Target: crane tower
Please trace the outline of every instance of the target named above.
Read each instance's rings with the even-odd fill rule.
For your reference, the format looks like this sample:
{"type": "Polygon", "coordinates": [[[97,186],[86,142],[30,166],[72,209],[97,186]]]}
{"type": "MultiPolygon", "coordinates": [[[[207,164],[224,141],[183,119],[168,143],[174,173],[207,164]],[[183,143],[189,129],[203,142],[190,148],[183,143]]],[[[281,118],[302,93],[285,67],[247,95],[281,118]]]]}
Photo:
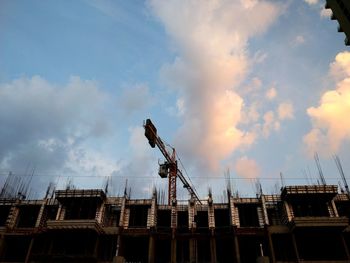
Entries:
{"type": "Polygon", "coordinates": [[[172,205],[176,204],[176,182],[178,176],[183,184],[183,187],[187,189],[193,199],[199,203],[201,202],[194,188],[187,180],[181,171],[178,167],[176,152],[175,148],[171,147],[171,152],[167,150],[166,146],[162,140],[157,134],[157,129],[149,118],[144,123],[145,135],[151,147],[154,148],[157,146],[165,158],[165,162],[162,164],[160,164],[159,170],[159,174],[161,178],[166,178],[167,176],[169,181],[168,186],[168,204],[172,205]]]}

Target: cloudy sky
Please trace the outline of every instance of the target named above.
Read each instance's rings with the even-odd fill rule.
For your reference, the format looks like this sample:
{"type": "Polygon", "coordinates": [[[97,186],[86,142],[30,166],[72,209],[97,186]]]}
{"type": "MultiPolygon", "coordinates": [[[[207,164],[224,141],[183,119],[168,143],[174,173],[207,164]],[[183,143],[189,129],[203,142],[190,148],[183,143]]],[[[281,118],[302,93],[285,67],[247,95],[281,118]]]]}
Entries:
{"type": "MultiPolygon", "coordinates": [[[[319,179],[313,153],[318,152],[327,183],[337,184],[341,179],[332,156],[338,154],[347,177],[350,173],[350,49],[344,45],[344,34],[337,32],[337,22],[329,20],[330,12],[324,9],[324,1],[318,0],[241,0],[183,1],[179,0],[119,1],[106,0],[48,1],[33,0],[29,1],[0,0],[0,182],[4,182],[9,170],[19,176],[27,176],[33,173],[32,187],[39,193],[50,181],[62,188],[70,182],[78,188],[101,188],[108,179],[112,194],[122,194],[126,179],[134,197],[148,197],[153,186],[166,190],[167,180],[158,177],[158,162],[163,159],[159,150],[150,148],[143,134],[142,120],[151,118],[165,142],[175,147],[187,173],[201,196],[205,197],[210,186],[216,196],[220,196],[225,187],[225,175],[229,171],[233,187],[243,195],[252,195],[255,191],[255,178],[261,182],[264,193],[274,193],[281,187],[280,172],[286,184],[316,184],[319,179]]],[[[179,188],[179,198],[186,199],[188,194],[179,188]]]]}

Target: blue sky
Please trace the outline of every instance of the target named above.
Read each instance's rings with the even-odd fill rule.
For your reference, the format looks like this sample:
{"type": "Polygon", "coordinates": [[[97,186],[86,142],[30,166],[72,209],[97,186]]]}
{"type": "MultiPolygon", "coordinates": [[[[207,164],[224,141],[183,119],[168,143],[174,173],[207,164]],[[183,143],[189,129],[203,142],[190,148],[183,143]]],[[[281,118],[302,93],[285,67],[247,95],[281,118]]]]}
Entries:
{"type": "MultiPolygon", "coordinates": [[[[35,170],[32,188],[44,189],[50,180],[62,188],[70,181],[77,187],[100,188],[110,178],[110,191],[116,194],[122,193],[126,178],[135,197],[147,197],[153,186],[166,190],[167,180],[158,179],[157,170],[161,152],[149,147],[143,135],[142,121],[150,117],[157,127],[161,137],[175,147],[200,196],[205,197],[210,186],[215,195],[220,196],[225,186],[224,172],[230,171],[233,186],[243,195],[254,195],[254,177],[259,179],[266,193],[275,192],[281,185],[279,178],[282,172],[287,184],[317,183],[318,176],[313,157],[315,150],[319,153],[327,183],[337,184],[341,179],[331,155],[336,154],[340,157],[347,177],[350,170],[350,124],[348,118],[350,114],[350,53],[344,42],[345,35],[337,32],[337,22],[330,20],[322,0],[260,1],[256,0],[206,1],[108,1],[12,1],[0,0],[0,157],[1,181],[5,179],[9,170],[18,175],[25,175],[35,170]]],[[[179,188],[179,198],[186,199],[188,194],[179,188]]]]}

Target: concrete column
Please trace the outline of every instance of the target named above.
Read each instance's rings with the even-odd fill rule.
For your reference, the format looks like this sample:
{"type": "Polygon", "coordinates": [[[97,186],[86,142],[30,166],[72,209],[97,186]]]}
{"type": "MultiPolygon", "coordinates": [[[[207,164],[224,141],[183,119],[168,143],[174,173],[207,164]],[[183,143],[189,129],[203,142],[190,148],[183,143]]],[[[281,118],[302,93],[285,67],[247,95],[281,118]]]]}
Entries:
{"type": "Polygon", "coordinates": [[[343,234],[340,234],[344,249],[345,249],[346,254],[348,261],[350,258],[350,254],[345,240],[343,234]]]}
{"type": "Polygon", "coordinates": [[[65,208],[62,204],[60,204],[57,212],[56,219],[57,220],[64,220],[65,216],[66,209],[65,208]]]}
{"type": "Polygon", "coordinates": [[[148,263],[154,263],[155,261],[155,239],[154,235],[150,235],[149,240],[149,244],[148,259],[148,263]]]}
{"type": "Polygon", "coordinates": [[[60,203],[57,211],[55,220],[59,220],[61,211],[62,210],[62,206],[60,203]]]}
{"type": "Polygon", "coordinates": [[[0,234],[0,259],[1,261],[3,251],[5,246],[5,236],[2,234],[0,234]]]}
{"type": "Polygon", "coordinates": [[[300,262],[300,258],[298,250],[296,241],[294,233],[291,233],[293,246],[294,248],[295,253],[297,260],[297,262],[300,262]]]}
{"type": "Polygon", "coordinates": [[[48,255],[52,256],[52,252],[54,244],[54,238],[51,237],[49,243],[50,241],[50,245],[48,251],[48,255]]]}
{"type": "Polygon", "coordinates": [[[189,251],[190,263],[197,263],[197,242],[195,238],[191,238],[189,241],[189,251]]]}
{"type": "Polygon", "coordinates": [[[268,230],[267,228],[268,242],[269,240],[269,247],[270,253],[271,263],[275,263],[276,262],[274,249],[272,239],[271,234],[268,230]]]}
{"type": "Polygon", "coordinates": [[[118,223],[119,226],[122,227],[124,226],[125,209],[125,207],[126,199],[125,196],[122,200],[121,211],[120,215],[120,219],[118,223]]]}
{"type": "Polygon", "coordinates": [[[27,251],[26,257],[24,262],[27,263],[29,262],[31,254],[31,252],[34,242],[34,237],[32,237],[27,251]]]}
{"type": "Polygon", "coordinates": [[[47,199],[45,199],[40,208],[37,219],[35,225],[35,227],[40,227],[43,220],[44,212],[45,214],[45,209],[47,201],[47,199]]]}
{"type": "Polygon", "coordinates": [[[120,256],[121,254],[121,236],[119,235],[117,236],[117,240],[116,251],[115,256],[120,256]]]}
{"type": "Polygon", "coordinates": [[[335,217],[339,217],[339,216],[335,203],[333,199],[331,202],[331,206],[333,210],[334,214],[335,217]]]}
{"type": "Polygon", "coordinates": [[[8,215],[7,222],[7,226],[12,229],[12,228],[16,227],[17,222],[19,214],[19,208],[16,206],[12,206],[10,210],[9,217],[8,215]]]}
{"type": "Polygon", "coordinates": [[[235,233],[234,238],[234,246],[236,257],[236,263],[241,263],[240,257],[239,244],[237,235],[235,233]]]}
{"type": "Polygon", "coordinates": [[[270,224],[267,212],[266,204],[265,200],[265,196],[263,195],[261,195],[262,209],[263,214],[264,218],[264,223],[265,225],[269,225],[270,224]]]}
{"type": "Polygon", "coordinates": [[[173,237],[171,241],[171,263],[176,263],[176,253],[177,249],[175,248],[177,248],[176,244],[177,246],[177,241],[175,237],[173,237]]]}
{"type": "Polygon", "coordinates": [[[100,206],[96,209],[95,218],[96,221],[101,224],[102,222],[105,208],[105,204],[103,201],[100,206]]]}
{"type": "Polygon", "coordinates": [[[99,242],[99,238],[97,235],[96,239],[93,253],[93,256],[96,260],[98,257],[98,252],[99,242]]]}
{"type": "Polygon", "coordinates": [[[293,218],[293,214],[291,210],[291,207],[290,207],[288,202],[286,201],[284,201],[284,207],[287,215],[288,221],[289,223],[293,218]]]}
{"type": "Polygon", "coordinates": [[[256,263],[270,263],[269,257],[261,256],[256,259],[256,263]]]}
{"type": "Polygon", "coordinates": [[[211,259],[211,263],[215,263],[217,262],[216,249],[216,241],[214,236],[211,236],[210,241],[210,245],[211,259]]]}
{"type": "Polygon", "coordinates": [[[123,257],[117,256],[115,258],[114,256],[113,263],[125,263],[125,259],[123,257]]]}
{"type": "Polygon", "coordinates": [[[125,261],[124,256],[123,258],[122,254],[123,256],[122,239],[120,235],[118,235],[117,240],[117,245],[115,257],[113,259],[113,263],[124,263],[125,261]]]}

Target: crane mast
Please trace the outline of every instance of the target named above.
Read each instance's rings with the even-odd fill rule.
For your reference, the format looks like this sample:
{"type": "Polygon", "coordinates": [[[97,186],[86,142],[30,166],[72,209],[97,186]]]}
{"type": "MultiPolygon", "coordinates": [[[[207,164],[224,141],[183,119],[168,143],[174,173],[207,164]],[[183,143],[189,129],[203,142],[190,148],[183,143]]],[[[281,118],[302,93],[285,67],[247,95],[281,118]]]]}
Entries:
{"type": "Polygon", "coordinates": [[[168,177],[169,182],[168,185],[168,204],[172,205],[176,204],[176,182],[178,176],[183,184],[183,187],[187,189],[194,200],[200,203],[201,202],[193,187],[189,183],[178,167],[175,148],[171,147],[172,151],[170,152],[167,150],[165,145],[161,138],[157,134],[157,129],[153,124],[150,119],[147,119],[143,125],[145,130],[145,136],[148,140],[151,147],[154,148],[157,146],[165,158],[165,163],[160,165],[159,171],[159,175],[163,178],[168,177]]]}

